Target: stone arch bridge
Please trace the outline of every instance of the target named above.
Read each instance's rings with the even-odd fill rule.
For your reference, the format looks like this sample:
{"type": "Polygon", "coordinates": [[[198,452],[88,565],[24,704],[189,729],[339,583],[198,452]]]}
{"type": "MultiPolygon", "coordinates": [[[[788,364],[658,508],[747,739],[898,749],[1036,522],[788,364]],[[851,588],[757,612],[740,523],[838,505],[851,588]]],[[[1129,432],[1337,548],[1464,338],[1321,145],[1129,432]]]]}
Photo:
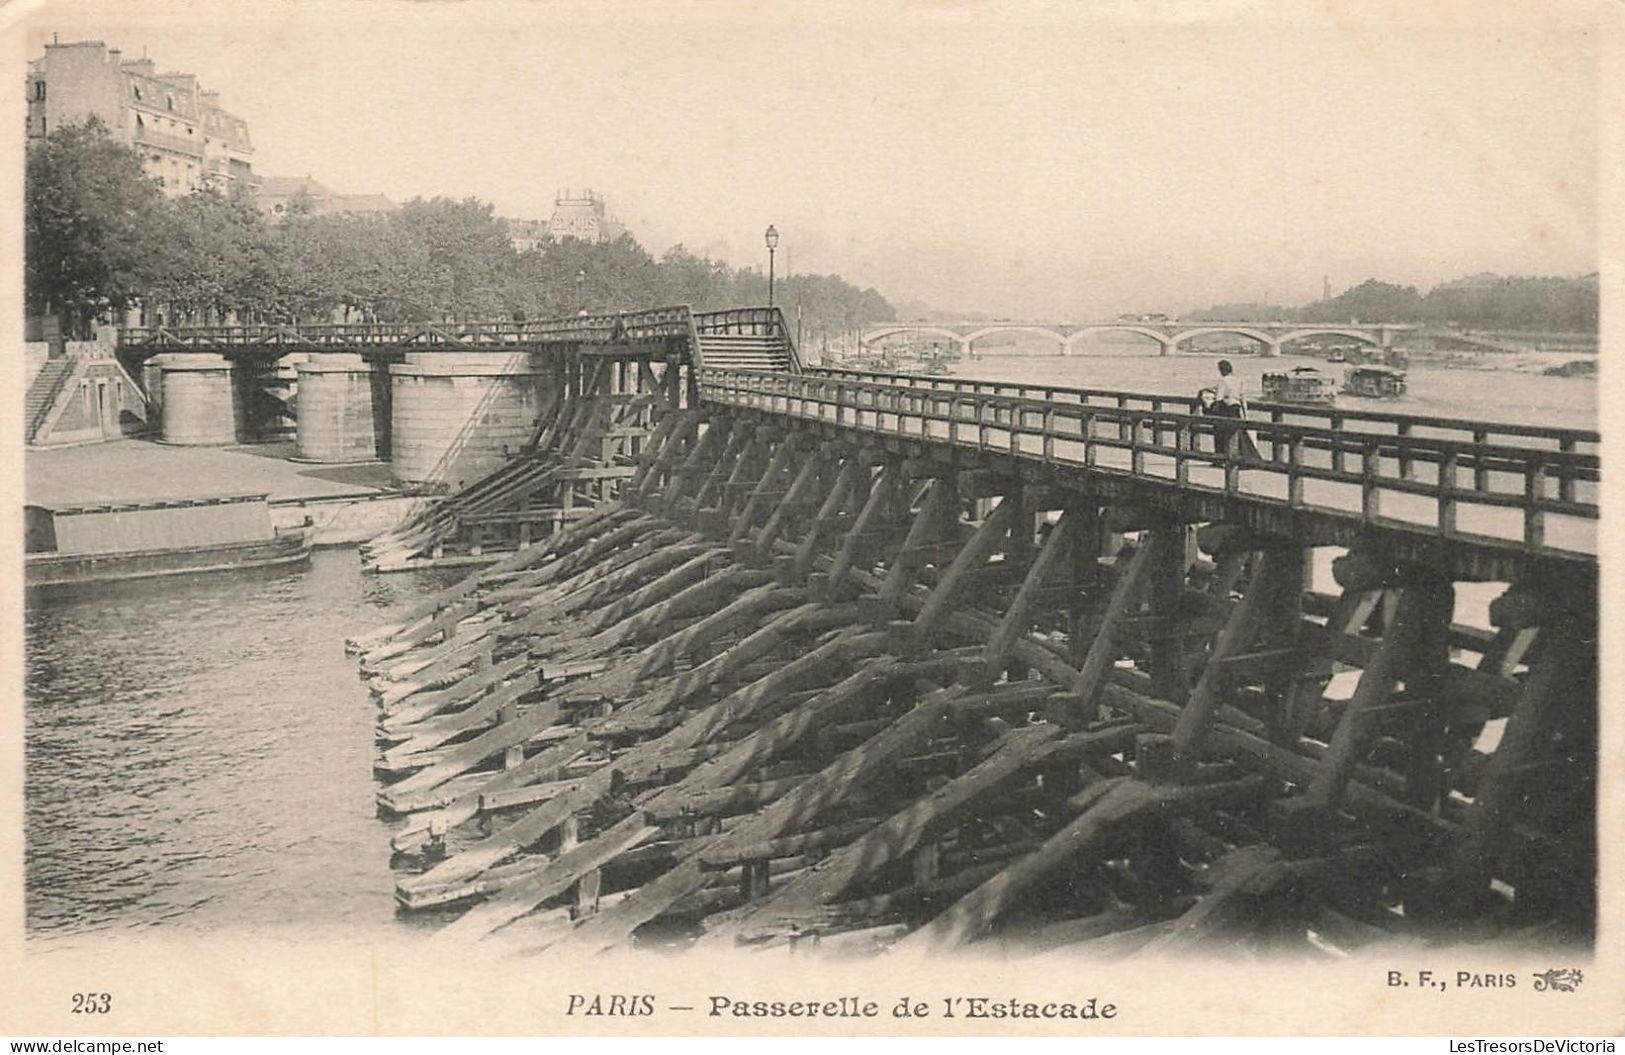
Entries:
{"type": "Polygon", "coordinates": [[[1126,333],[1144,336],[1158,343],[1162,356],[1177,354],[1180,345],[1191,339],[1212,334],[1238,335],[1258,343],[1264,356],[1279,356],[1285,343],[1310,336],[1332,336],[1352,339],[1382,349],[1391,347],[1396,334],[1417,328],[1413,325],[1396,323],[1346,324],[1250,323],[1246,322],[1116,320],[1084,323],[1004,322],[882,323],[865,327],[861,339],[865,345],[901,334],[928,336],[954,341],[962,354],[969,354],[976,341],[996,333],[1040,334],[1056,340],[1061,355],[1076,354],[1081,341],[1096,333],[1126,333]]]}

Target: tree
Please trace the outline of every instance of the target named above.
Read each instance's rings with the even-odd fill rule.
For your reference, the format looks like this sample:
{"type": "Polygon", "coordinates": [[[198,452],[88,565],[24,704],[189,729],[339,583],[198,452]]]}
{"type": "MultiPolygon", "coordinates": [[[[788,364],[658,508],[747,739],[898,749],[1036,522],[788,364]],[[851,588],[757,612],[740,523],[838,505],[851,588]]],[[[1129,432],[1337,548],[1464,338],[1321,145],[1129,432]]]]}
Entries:
{"type": "Polygon", "coordinates": [[[166,202],[160,214],[163,220],[152,249],[156,270],[145,292],[148,302],[167,305],[169,317],[203,323],[221,321],[233,314],[242,322],[285,316],[280,297],[285,283],[280,274],[286,262],[259,212],[251,202],[206,189],[166,202]]]}
{"type": "Polygon", "coordinates": [[[96,319],[131,306],[150,283],[154,270],[153,248],[162,222],[163,197],[157,183],[144,174],[138,154],[113,139],[104,124],[94,117],[82,125],[64,125],[30,146],[25,166],[25,301],[30,314],[59,314],[68,332],[87,336],[96,319]]]}
{"type": "Polygon", "coordinates": [[[509,240],[505,226],[495,217],[492,205],[470,197],[459,201],[438,197],[432,200],[412,199],[389,218],[393,226],[421,246],[427,258],[428,277],[426,309],[436,318],[497,318],[503,311],[505,277],[511,273],[517,254],[509,240]]]}
{"type": "Polygon", "coordinates": [[[1345,323],[1355,319],[1371,322],[1389,322],[1413,320],[1421,317],[1423,308],[1422,300],[1415,287],[1395,285],[1372,279],[1367,280],[1335,297],[1309,305],[1300,312],[1303,321],[1322,323],[1345,323]]]}

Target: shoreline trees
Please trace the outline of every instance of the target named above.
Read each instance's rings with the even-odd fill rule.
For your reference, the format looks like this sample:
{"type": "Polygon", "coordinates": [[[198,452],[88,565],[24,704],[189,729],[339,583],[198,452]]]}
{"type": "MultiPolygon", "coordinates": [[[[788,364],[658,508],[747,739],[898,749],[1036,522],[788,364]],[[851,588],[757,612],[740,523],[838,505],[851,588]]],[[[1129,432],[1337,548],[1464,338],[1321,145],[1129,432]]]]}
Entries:
{"type": "MultiPolygon", "coordinates": [[[[685,303],[699,311],[766,303],[766,278],[672,247],[657,259],[628,234],[606,244],[564,239],[520,252],[491,205],[474,198],[415,198],[389,214],[317,214],[297,197],[279,223],[270,223],[247,196],[227,196],[210,189],[171,199],[142,170],[138,156],[95,121],[59,128],[29,147],[26,196],[27,228],[25,295],[29,315],[60,314],[65,332],[86,335],[95,322],[139,306],[147,323],[282,322],[542,318],[685,303]]],[[[834,276],[798,275],[778,282],[778,302],[811,333],[836,333],[896,317],[885,297],[834,276]]]]}

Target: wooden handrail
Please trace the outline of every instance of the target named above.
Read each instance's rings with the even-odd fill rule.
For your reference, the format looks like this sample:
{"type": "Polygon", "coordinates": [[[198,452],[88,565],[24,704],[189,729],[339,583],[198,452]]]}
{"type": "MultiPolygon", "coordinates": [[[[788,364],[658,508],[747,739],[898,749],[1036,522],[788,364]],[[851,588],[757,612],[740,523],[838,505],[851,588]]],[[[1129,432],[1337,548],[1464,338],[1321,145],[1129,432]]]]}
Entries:
{"type": "MultiPolygon", "coordinates": [[[[1433,498],[1437,510],[1436,533],[1457,537],[1456,514],[1460,504],[1517,508],[1525,514],[1522,538],[1485,537],[1494,544],[1545,552],[1545,515],[1549,513],[1596,521],[1598,505],[1578,499],[1575,485],[1600,480],[1600,459],[1590,453],[1419,436],[1406,432],[1382,434],[1276,421],[1221,419],[1164,410],[1039,399],[865,380],[818,370],[804,375],[711,369],[700,377],[701,398],[862,429],[999,451],[1056,464],[1071,464],[1203,490],[1274,501],[1242,490],[1241,472],[1267,472],[1286,479],[1286,505],[1369,522],[1381,520],[1381,491],[1433,498]],[[1360,490],[1360,510],[1307,506],[1302,487],[1310,479],[1352,485],[1360,490]],[[1192,482],[1191,464],[1222,466],[1225,480],[1220,488],[1192,482]],[[1241,456],[1241,431],[1254,432],[1269,454],[1256,460],[1241,456]],[[1100,454],[1107,450],[1128,452],[1127,469],[1102,465],[1100,454]],[[1149,455],[1173,460],[1173,476],[1146,471],[1149,455]],[[1202,450],[1197,437],[1227,435],[1229,444],[1222,449],[1202,450]],[[1081,458],[1063,455],[1060,444],[1082,445],[1081,458]],[[1418,479],[1418,465],[1436,466],[1433,480],[1418,479]],[[1327,455],[1327,465],[1307,462],[1305,452],[1327,455]],[[1041,451],[1026,450],[1022,440],[1038,437],[1041,451]],[[1547,495],[1546,479],[1557,477],[1557,495],[1547,495]],[[992,433],[1004,433],[1003,446],[997,446],[992,433]],[[1508,475],[1516,485],[1497,486],[1508,475]]],[[[1451,423],[1470,431],[1476,423],[1451,423]]]]}
{"type": "MultiPolygon", "coordinates": [[[[1300,404],[1248,400],[1250,409],[1270,413],[1272,422],[1291,416],[1326,419],[1334,428],[1353,422],[1383,423],[1408,428],[1452,429],[1469,433],[1549,439],[1559,443],[1600,445],[1600,434],[1595,430],[1470,420],[1381,411],[1317,407],[1300,404]]],[[[1034,392],[1063,403],[1093,399],[1126,400],[1196,407],[1198,398],[1191,396],[1104,389],[1094,389],[926,375],[881,373],[816,366],[805,371],[810,376],[893,379],[911,387],[982,392],[996,396],[1008,392],[1034,392]]]]}
{"type": "Polygon", "coordinates": [[[438,321],[411,323],[339,323],[295,324],[279,323],[202,326],[129,327],[121,329],[118,343],[134,347],[159,341],[192,342],[205,341],[216,345],[367,344],[389,345],[416,343],[431,351],[438,342],[472,339],[511,344],[632,341],[688,336],[690,311],[685,305],[640,311],[522,321],[506,320],[438,321]]]}

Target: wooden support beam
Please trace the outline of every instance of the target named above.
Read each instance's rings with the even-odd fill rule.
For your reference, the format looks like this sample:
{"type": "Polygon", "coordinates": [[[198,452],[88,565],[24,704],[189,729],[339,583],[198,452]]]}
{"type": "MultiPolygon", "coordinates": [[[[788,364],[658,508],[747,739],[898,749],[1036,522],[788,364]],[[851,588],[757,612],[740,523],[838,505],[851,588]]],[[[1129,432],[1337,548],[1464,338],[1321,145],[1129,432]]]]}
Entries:
{"type": "Polygon", "coordinates": [[[1408,587],[1419,603],[1418,630],[1406,662],[1404,678],[1406,703],[1413,707],[1399,734],[1408,755],[1403,766],[1406,785],[1406,802],[1429,813],[1438,809],[1448,791],[1444,781],[1444,757],[1451,702],[1450,686],[1452,671],[1450,634],[1455,605],[1454,585],[1446,580],[1425,578],[1408,587]]]}
{"type": "MultiPolygon", "coordinates": [[[[684,803],[692,803],[696,794],[726,788],[742,772],[790,746],[835,713],[851,705],[877,683],[877,677],[864,671],[805,703],[682,780],[678,784],[653,795],[642,806],[655,814],[680,810],[684,803]]],[[[477,937],[512,921],[577,880],[579,867],[599,867],[620,852],[621,839],[649,822],[649,814],[640,812],[595,841],[609,842],[611,852],[601,856],[566,855],[527,882],[504,891],[501,897],[464,916],[455,926],[458,931],[477,937]]],[[[696,841],[688,856],[697,880],[683,891],[691,894],[707,881],[692,853],[699,848],[720,845],[745,845],[781,834],[782,828],[753,839],[736,838],[741,830],[762,833],[765,829],[758,817],[735,828],[725,843],[696,841]]],[[[721,727],[720,714],[703,724],[686,723],[691,738],[721,727]]],[[[806,780],[767,809],[782,812],[784,802],[794,800],[812,780],[806,780]]],[[[740,714],[742,709],[736,702],[731,713],[740,714]]],[[[673,740],[681,729],[661,739],[673,740]]],[[[720,704],[707,711],[726,710],[720,704]]],[[[883,670],[891,661],[882,659],[883,670]]]]}
{"type": "Polygon", "coordinates": [[[748,451],[755,441],[759,430],[752,424],[742,424],[730,429],[725,445],[706,475],[695,496],[696,508],[705,508],[712,499],[720,496],[724,482],[732,477],[735,470],[746,461],[748,451]]]}
{"type": "Polygon", "coordinates": [[[416,730],[411,726],[402,726],[401,731],[410,734],[410,738],[384,754],[386,759],[402,758],[437,747],[460,734],[478,727],[495,718],[503,709],[540,685],[541,679],[537,671],[531,670],[504,684],[496,691],[475,701],[472,705],[456,714],[452,720],[431,730],[416,730]]]}
{"type": "Polygon", "coordinates": [[[538,705],[514,720],[502,723],[477,737],[450,750],[442,760],[400,781],[389,789],[392,796],[404,796],[436,787],[512,746],[523,744],[557,723],[560,710],[558,702],[551,701],[538,705]]]}
{"type": "Polygon", "coordinates": [[[1055,742],[1063,730],[1045,723],[1007,733],[992,754],[983,762],[896,814],[862,838],[842,848],[751,911],[706,935],[705,944],[731,944],[739,935],[763,928],[775,917],[800,917],[811,908],[835,902],[866,876],[912,852],[925,841],[945,831],[971,809],[1007,788],[1011,781],[1030,771],[1046,757],[1045,747],[1055,742]]]}
{"type": "Polygon", "coordinates": [[[1576,686],[1581,687],[1581,705],[1590,705],[1595,698],[1596,635],[1583,633],[1557,634],[1547,641],[1534,671],[1523,686],[1516,709],[1507,722],[1500,741],[1476,787],[1474,801],[1465,818],[1462,836],[1454,849],[1442,890],[1441,905],[1455,902],[1457,911],[1469,911],[1486,889],[1512,833],[1512,816],[1520,800],[1520,773],[1550,751],[1556,710],[1574,700],[1576,686]]]}
{"type": "Polygon", "coordinates": [[[683,449],[692,443],[701,420],[698,411],[691,410],[667,414],[661,419],[643,452],[644,461],[639,472],[622,492],[630,498],[641,498],[653,487],[659,485],[671,465],[675,464],[683,449]]]}
{"type": "Polygon", "coordinates": [[[1032,562],[1019,590],[1004,614],[996,631],[988,640],[983,657],[986,679],[990,682],[997,681],[1007,662],[1010,648],[1016,638],[1028,629],[1036,597],[1069,552],[1073,543],[1078,520],[1067,510],[1055,524],[1038,555],[1032,562]]]}
{"type": "MultiPolygon", "coordinates": [[[[1319,765],[1318,760],[1275,746],[1259,735],[1218,723],[1211,728],[1207,739],[1212,750],[1236,755],[1273,776],[1301,786],[1311,783],[1319,765]]],[[[1345,788],[1345,807],[1357,817],[1378,825],[1400,826],[1431,839],[1454,839],[1456,827],[1438,817],[1425,814],[1376,789],[1354,780],[1345,788]]],[[[1102,703],[1158,731],[1171,732],[1179,719],[1180,707],[1129,687],[1109,682],[1100,688],[1102,703]]],[[[1076,681],[1079,673],[1055,652],[1029,639],[1022,639],[1014,646],[1028,663],[1059,685],[1076,681]]],[[[963,610],[951,617],[950,624],[955,631],[973,637],[991,632],[993,619],[963,610]]]]}
{"type": "Polygon", "coordinates": [[[747,590],[729,603],[670,637],[658,642],[645,652],[637,667],[637,677],[641,680],[670,669],[677,657],[695,652],[721,637],[740,629],[753,626],[761,627],[761,621],[776,610],[795,606],[804,601],[804,592],[782,587],[771,581],[747,590]]]}
{"type": "Polygon", "coordinates": [[[948,478],[937,478],[929,481],[902,545],[889,566],[879,594],[885,611],[893,611],[903,595],[915,582],[923,548],[940,537],[945,527],[951,527],[946,518],[953,515],[956,505],[948,478]]]}
{"type": "Polygon", "coordinates": [[[1272,553],[1264,553],[1255,563],[1254,577],[1239,602],[1234,605],[1223,628],[1214,642],[1206,666],[1184,707],[1173,735],[1175,753],[1185,758],[1193,758],[1200,750],[1208,727],[1220,702],[1226,679],[1224,660],[1247,649],[1256,639],[1269,604],[1278,599],[1282,580],[1296,565],[1296,553],[1272,553]]]}
{"type": "Polygon", "coordinates": [[[947,614],[955,595],[972,571],[984,565],[990,555],[1005,542],[1013,520],[1014,508],[1010,504],[1002,502],[995,507],[960,550],[940,579],[914,621],[915,630],[921,637],[928,637],[947,614]]]}
{"type": "Polygon", "coordinates": [[[701,551],[682,563],[604,607],[588,623],[593,633],[602,630],[675,594],[685,588],[700,583],[726,561],[726,551],[719,548],[710,548],[701,551]]]}
{"type": "Polygon", "coordinates": [[[1154,785],[1130,779],[1114,778],[1085,790],[1089,803],[1080,815],[1033,852],[1023,856],[897,945],[899,951],[944,952],[972,942],[990,932],[1004,913],[1031,887],[1062,868],[1077,868],[1080,857],[1098,857],[1108,843],[1136,823],[1148,817],[1164,818],[1205,808],[1257,798],[1263,782],[1254,779],[1204,786],[1154,785]]]}
{"type": "Polygon", "coordinates": [[[792,583],[804,582],[820,545],[822,537],[832,519],[843,509],[852,495],[860,487],[860,480],[867,481],[868,469],[856,455],[847,457],[833,485],[827,494],[815,518],[808,526],[798,544],[792,567],[792,583]]]}
{"type": "Polygon", "coordinates": [[[741,510],[734,519],[729,542],[736,542],[747,538],[767,501],[767,495],[779,486],[800,446],[797,437],[793,434],[780,440],[767,466],[758,479],[741,510]]]}
{"type": "Polygon", "coordinates": [[[669,515],[677,511],[679,504],[693,487],[694,481],[701,478],[725,443],[732,423],[727,417],[708,421],[704,433],[692,447],[687,456],[675,470],[660,496],[659,508],[669,515]]]}
{"type": "Polygon", "coordinates": [[[734,566],[721,569],[661,600],[606,626],[573,654],[601,654],[627,643],[647,640],[677,620],[715,609],[726,598],[737,598],[747,591],[772,582],[772,576],[768,572],[740,566],[734,566]]]}
{"type": "Polygon", "coordinates": [[[1412,648],[1421,631],[1422,608],[1417,593],[1407,589],[1402,593],[1395,621],[1369,665],[1362,671],[1354,692],[1344,707],[1336,730],[1306,795],[1306,805],[1317,812],[1336,808],[1351,773],[1375,730],[1368,713],[1387,700],[1404,672],[1412,648]]]}
{"type": "Polygon", "coordinates": [[[842,626],[851,620],[857,609],[849,606],[831,609],[816,604],[808,603],[777,615],[727,650],[680,676],[672,692],[673,703],[680,702],[733,676],[750,664],[773,655],[796,636],[842,626]]]}
{"type": "MultiPolygon", "coordinates": [[[[880,734],[836,759],[816,776],[802,783],[796,790],[719,837],[712,848],[722,852],[774,838],[813,819],[867,781],[886,771],[890,765],[940,731],[954,690],[934,692],[880,734]]],[[[614,909],[587,921],[571,935],[573,942],[593,950],[621,946],[637,927],[661,914],[679,899],[698,890],[708,879],[696,855],[644,886],[614,909]]]]}
{"type": "Polygon", "coordinates": [[[1188,693],[1184,660],[1184,635],[1180,632],[1186,572],[1189,566],[1192,529],[1182,524],[1153,527],[1155,565],[1149,572],[1148,601],[1154,627],[1150,634],[1150,668],[1154,695],[1182,704],[1188,693]]]}
{"type": "Polygon", "coordinates": [[[1097,717],[1096,699],[1121,651],[1120,641],[1125,622],[1131,614],[1156,564],[1158,546],[1163,544],[1154,536],[1140,544],[1117,579],[1106,608],[1099,622],[1094,639],[1071,687],[1078,704],[1078,713],[1072,716],[1073,723],[1081,725],[1097,717]]]}
{"type": "Polygon", "coordinates": [[[448,830],[477,815],[479,794],[520,787],[529,782],[553,780],[564,767],[578,758],[588,745],[587,734],[577,731],[569,737],[548,747],[516,767],[483,778],[477,788],[459,790],[455,795],[444,792],[455,783],[449,781],[435,788],[410,795],[395,794],[395,788],[385,788],[378,796],[380,805],[396,813],[413,813],[425,810],[438,811],[409,825],[392,838],[391,845],[396,852],[409,852],[420,847],[432,823],[448,830]]]}
{"type": "Polygon", "coordinates": [[[827,455],[821,451],[817,455],[808,458],[802,465],[791,485],[771,514],[754,542],[757,554],[763,560],[771,559],[777,539],[787,526],[790,516],[803,505],[814,490],[821,472],[828,466],[827,455]]]}
{"type": "Polygon", "coordinates": [[[899,482],[902,470],[899,464],[892,463],[883,465],[878,479],[872,487],[855,521],[843,540],[829,571],[826,589],[830,600],[839,599],[842,595],[848,573],[861,548],[875,529],[877,521],[888,514],[899,488],[899,482]]]}

